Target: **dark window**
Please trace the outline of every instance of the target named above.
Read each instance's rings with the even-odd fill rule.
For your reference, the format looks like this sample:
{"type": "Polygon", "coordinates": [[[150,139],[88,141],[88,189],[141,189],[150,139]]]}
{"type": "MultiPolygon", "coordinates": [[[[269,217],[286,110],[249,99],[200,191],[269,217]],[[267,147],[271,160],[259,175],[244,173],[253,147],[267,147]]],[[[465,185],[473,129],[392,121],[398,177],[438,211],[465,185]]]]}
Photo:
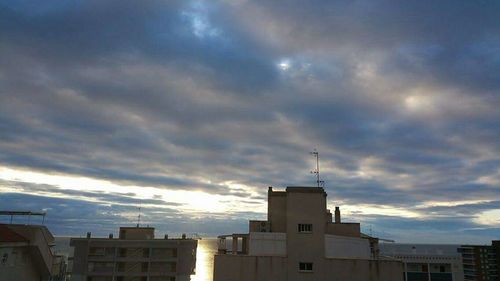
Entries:
{"type": "Polygon", "coordinates": [[[120,248],[119,251],[119,257],[126,257],[127,253],[127,249],[125,248],[120,248]]]}
{"type": "Polygon", "coordinates": [[[445,266],[441,265],[440,268],[440,272],[445,272],[445,266]]]}
{"type": "Polygon", "coordinates": [[[298,232],[312,232],[312,224],[298,224],[298,232]]]}
{"type": "Polygon", "coordinates": [[[313,271],[313,264],[311,263],[304,262],[300,262],[299,265],[299,271],[313,271]]]}

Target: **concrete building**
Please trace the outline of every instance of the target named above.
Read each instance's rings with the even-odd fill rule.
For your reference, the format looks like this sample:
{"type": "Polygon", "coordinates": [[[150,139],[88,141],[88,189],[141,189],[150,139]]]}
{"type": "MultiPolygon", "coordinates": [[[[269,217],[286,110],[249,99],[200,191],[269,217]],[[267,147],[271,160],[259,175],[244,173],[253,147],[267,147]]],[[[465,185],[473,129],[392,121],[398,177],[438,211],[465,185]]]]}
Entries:
{"type": "Polygon", "coordinates": [[[74,248],[73,256],[70,260],[71,268],[71,280],[79,281],[190,281],[190,275],[194,273],[196,260],[197,240],[184,238],[178,239],[170,239],[166,236],[162,239],[154,239],[154,227],[121,227],[119,231],[119,239],[114,238],[110,233],[109,238],[91,238],[91,234],[87,233],[87,238],[72,238],[69,245],[74,248]]]}
{"type": "Polygon", "coordinates": [[[461,258],[458,256],[430,255],[402,255],[404,254],[392,256],[402,260],[404,264],[405,277],[405,281],[463,281],[464,279],[463,269],[461,263],[461,258]]]}
{"type": "Polygon", "coordinates": [[[462,256],[465,278],[466,281],[500,281],[500,240],[492,241],[492,245],[463,245],[458,249],[462,256]]]}
{"type": "Polygon", "coordinates": [[[405,281],[464,281],[464,274],[462,264],[462,259],[460,255],[457,251],[459,245],[438,244],[410,244],[388,243],[384,243],[379,245],[381,255],[388,256],[399,259],[404,263],[405,277],[405,281]]]}
{"type": "Polygon", "coordinates": [[[332,214],[326,207],[326,192],[320,187],[287,187],[285,191],[275,191],[269,186],[268,197],[268,219],[264,221],[249,221],[249,233],[219,236],[219,250],[214,259],[214,281],[269,281],[323,280],[354,281],[403,281],[403,265],[400,260],[379,258],[378,239],[361,234],[359,223],[341,223],[340,208],[335,209],[335,221],[332,221],[332,214]],[[228,246],[228,240],[232,240],[228,246]]]}
{"type": "Polygon", "coordinates": [[[0,280],[11,281],[41,281],[64,280],[65,274],[65,262],[63,257],[54,255],[52,251],[54,244],[54,238],[50,232],[45,226],[41,225],[7,224],[0,224],[0,280]]]}

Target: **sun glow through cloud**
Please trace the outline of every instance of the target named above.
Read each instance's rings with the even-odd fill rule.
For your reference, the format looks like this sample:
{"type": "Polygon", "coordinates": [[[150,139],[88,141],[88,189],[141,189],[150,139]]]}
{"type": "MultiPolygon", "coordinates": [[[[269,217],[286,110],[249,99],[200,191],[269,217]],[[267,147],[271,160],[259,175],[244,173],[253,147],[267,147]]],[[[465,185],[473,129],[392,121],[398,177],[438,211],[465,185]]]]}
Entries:
{"type": "MultiPolygon", "coordinates": [[[[48,185],[55,188],[51,190],[41,191],[38,194],[52,197],[69,198],[99,202],[91,197],[77,197],[64,195],[63,190],[67,190],[95,192],[128,196],[138,199],[159,199],[165,201],[165,206],[159,205],[149,206],[155,208],[169,207],[168,203],[173,203],[180,204],[178,208],[184,212],[201,214],[208,213],[221,213],[238,210],[239,207],[245,206],[245,204],[239,202],[240,198],[230,195],[215,195],[204,192],[196,191],[172,190],[146,186],[122,185],[110,181],[69,175],[57,174],[47,174],[40,172],[27,171],[8,168],[0,168],[0,179],[5,181],[20,182],[48,185]],[[225,202],[233,202],[231,205],[225,202]]],[[[19,192],[17,189],[4,186],[0,186],[1,192],[19,192]]],[[[242,186],[235,185],[237,188],[242,186]]]]}

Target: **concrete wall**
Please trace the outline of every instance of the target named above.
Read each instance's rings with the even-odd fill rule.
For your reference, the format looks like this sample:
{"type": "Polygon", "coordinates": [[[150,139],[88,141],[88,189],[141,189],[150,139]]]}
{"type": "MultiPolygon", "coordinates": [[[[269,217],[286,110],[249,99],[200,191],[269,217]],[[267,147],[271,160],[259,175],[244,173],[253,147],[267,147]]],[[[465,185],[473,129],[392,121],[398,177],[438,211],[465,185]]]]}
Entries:
{"type": "Polygon", "coordinates": [[[50,276],[53,263],[53,255],[52,251],[50,247],[54,244],[54,237],[46,227],[42,225],[8,225],[9,228],[29,240],[30,246],[30,254],[32,259],[39,271],[41,275],[47,278],[50,276]]]}
{"type": "Polygon", "coordinates": [[[119,239],[136,240],[143,240],[154,239],[154,228],[150,227],[120,227],[119,234],[119,239]]]}
{"type": "Polygon", "coordinates": [[[278,281],[301,280],[332,281],[403,281],[403,266],[401,262],[397,261],[382,261],[362,259],[322,259],[325,270],[322,272],[315,270],[313,271],[317,274],[295,271],[287,271],[288,266],[286,257],[261,257],[237,255],[216,255],[214,266],[214,281],[278,281]]]}
{"type": "Polygon", "coordinates": [[[288,280],[294,281],[297,280],[305,281],[310,280],[316,280],[318,272],[323,272],[323,260],[325,255],[324,244],[326,201],[326,193],[321,188],[301,187],[287,187],[287,232],[288,280]],[[304,274],[298,271],[300,262],[312,263],[315,269],[313,273],[304,274]],[[298,232],[298,224],[312,224],[312,232],[308,233],[298,232]]]}
{"type": "Polygon", "coordinates": [[[326,234],[345,236],[354,237],[360,237],[360,224],[358,223],[328,223],[326,229],[326,234]]]}
{"type": "Polygon", "coordinates": [[[241,255],[215,255],[214,260],[214,281],[283,281],[287,280],[287,269],[286,258],[282,257],[260,257],[241,255]]]}
{"type": "Polygon", "coordinates": [[[325,257],[330,258],[360,258],[369,259],[371,255],[369,241],[366,239],[350,237],[333,235],[325,235],[325,257]]]}
{"type": "Polygon", "coordinates": [[[286,256],[287,253],[286,248],[286,233],[262,232],[249,232],[249,250],[248,254],[255,256],[286,256]]]}
{"type": "Polygon", "coordinates": [[[36,269],[36,265],[31,257],[29,248],[26,246],[20,247],[0,246],[0,260],[7,253],[7,258],[6,263],[0,262],[0,280],[11,281],[28,281],[49,280],[47,279],[43,279],[40,274],[36,269]]]}
{"type": "Polygon", "coordinates": [[[286,192],[280,191],[274,191],[270,188],[268,192],[268,221],[271,225],[271,232],[286,232],[286,226],[287,196],[286,192]]]}
{"type": "Polygon", "coordinates": [[[321,279],[317,280],[340,281],[404,281],[403,271],[404,272],[403,264],[399,261],[374,260],[348,259],[327,259],[325,262],[325,276],[321,279]]]}

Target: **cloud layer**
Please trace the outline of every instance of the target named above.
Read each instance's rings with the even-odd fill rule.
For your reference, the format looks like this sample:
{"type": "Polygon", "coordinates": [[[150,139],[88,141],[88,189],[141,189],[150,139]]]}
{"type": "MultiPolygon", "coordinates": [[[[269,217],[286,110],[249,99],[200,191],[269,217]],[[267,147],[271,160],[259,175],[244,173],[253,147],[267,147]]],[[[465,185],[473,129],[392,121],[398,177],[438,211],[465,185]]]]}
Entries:
{"type": "Polygon", "coordinates": [[[120,224],[134,223],[137,204],[145,205],[144,220],[170,232],[192,231],[211,235],[245,230],[245,219],[265,217],[267,186],[314,185],[314,178],[308,173],[315,165],[308,152],[316,147],[320,152],[323,177],[329,197],[329,206],[342,205],[348,219],[360,221],[381,235],[406,241],[437,242],[451,234],[464,241],[484,242],[500,235],[498,215],[500,194],[500,78],[500,7],[497,2],[411,1],[405,3],[361,1],[290,1],[286,4],[270,1],[66,1],[3,1],[0,5],[0,193],[3,209],[48,209],[56,234],[77,234],[102,227],[104,233],[120,224]],[[200,209],[174,195],[180,193],[199,194],[200,209]],[[175,224],[183,225],[176,229],[164,227],[175,224]],[[78,182],[78,193],[70,184],[78,182]],[[142,188],[149,193],[130,192],[142,188]],[[89,186],[79,186],[85,178],[89,186]]]}

